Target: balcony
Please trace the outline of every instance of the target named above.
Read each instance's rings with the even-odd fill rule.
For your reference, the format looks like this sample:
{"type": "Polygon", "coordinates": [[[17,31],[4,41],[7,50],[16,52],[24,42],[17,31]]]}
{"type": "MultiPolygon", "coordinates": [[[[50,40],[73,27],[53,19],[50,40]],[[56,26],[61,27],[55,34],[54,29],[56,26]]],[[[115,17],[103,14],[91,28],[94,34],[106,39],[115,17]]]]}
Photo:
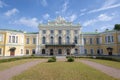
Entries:
{"type": "Polygon", "coordinates": [[[69,46],[74,47],[75,47],[75,43],[65,43],[61,42],[63,43],[46,43],[45,46],[48,47],[52,46],[59,47],[71,47],[69,46]]]}

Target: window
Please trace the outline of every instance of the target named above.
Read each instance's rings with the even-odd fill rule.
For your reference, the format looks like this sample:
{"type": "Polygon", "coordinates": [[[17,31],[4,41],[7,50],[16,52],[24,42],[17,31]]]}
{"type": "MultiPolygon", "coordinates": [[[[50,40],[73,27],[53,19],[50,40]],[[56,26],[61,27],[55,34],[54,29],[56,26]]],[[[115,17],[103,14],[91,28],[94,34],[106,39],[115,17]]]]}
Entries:
{"type": "Polygon", "coordinates": [[[90,44],[93,44],[92,39],[91,37],[90,40],[90,44]]]}
{"type": "Polygon", "coordinates": [[[44,36],[42,39],[42,44],[45,44],[46,42],[46,38],[44,36]]]}
{"type": "Polygon", "coordinates": [[[18,36],[16,36],[16,43],[18,43],[18,36]]]}
{"type": "Polygon", "coordinates": [[[78,43],[77,40],[77,36],[75,36],[74,43],[77,44],[78,43]]]}
{"type": "Polygon", "coordinates": [[[120,42],[120,35],[118,35],[118,42],[120,42]]]}
{"type": "Polygon", "coordinates": [[[3,39],[3,35],[0,34],[0,41],[4,40],[3,39]]]}
{"type": "Polygon", "coordinates": [[[91,54],[93,55],[94,51],[93,49],[90,49],[91,54]]]}
{"type": "Polygon", "coordinates": [[[61,44],[62,42],[62,38],[60,36],[58,39],[58,43],[61,44]]]}
{"type": "Polygon", "coordinates": [[[84,38],[84,44],[86,44],[86,38],[84,38]]]}
{"type": "Polygon", "coordinates": [[[69,34],[71,32],[68,30],[67,29],[66,34],[69,34]]]}
{"type": "Polygon", "coordinates": [[[23,49],[21,49],[21,54],[23,54],[23,49]]]}
{"type": "Polygon", "coordinates": [[[46,30],[44,30],[43,29],[42,34],[46,34],[46,30]]]}
{"type": "Polygon", "coordinates": [[[62,49],[58,49],[58,54],[62,54],[62,49]]]}
{"type": "Polygon", "coordinates": [[[54,30],[51,30],[50,33],[53,34],[54,34],[54,30]]]}
{"type": "Polygon", "coordinates": [[[12,36],[12,43],[15,43],[15,36],[12,36]]]}
{"type": "Polygon", "coordinates": [[[60,35],[62,32],[61,30],[58,31],[60,35]]]}
{"type": "Polygon", "coordinates": [[[32,49],[32,54],[35,54],[35,49],[32,49]]]}
{"type": "Polygon", "coordinates": [[[55,38],[51,37],[51,44],[53,44],[54,39],[55,38]]]}
{"type": "Polygon", "coordinates": [[[96,38],[96,43],[99,44],[100,44],[100,38],[96,38]]]}
{"type": "Polygon", "coordinates": [[[111,34],[111,36],[105,36],[105,42],[108,43],[114,42],[114,38],[111,34]]]}
{"type": "Polygon", "coordinates": [[[0,47],[0,56],[2,53],[2,49],[0,47]]]}
{"type": "Polygon", "coordinates": [[[28,37],[26,43],[29,44],[29,39],[28,37]]]}
{"type": "Polygon", "coordinates": [[[78,34],[78,30],[75,30],[74,33],[77,34],[78,34]]]}
{"type": "Polygon", "coordinates": [[[75,54],[78,54],[78,49],[75,49],[75,54]]]}
{"type": "Polygon", "coordinates": [[[29,54],[29,50],[27,48],[26,50],[26,54],[29,54]]]}
{"type": "Polygon", "coordinates": [[[68,35],[67,37],[67,44],[71,43],[70,42],[70,39],[68,35]]]}
{"type": "Polygon", "coordinates": [[[33,38],[33,44],[36,44],[36,38],[33,38]]]}
{"type": "Polygon", "coordinates": [[[46,53],[45,49],[42,49],[42,54],[45,54],[46,53]]]}
{"type": "Polygon", "coordinates": [[[87,49],[84,49],[84,53],[87,54],[87,49]]]}
{"type": "Polygon", "coordinates": [[[9,36],[9,43],[11,43],[11,36],[9,36]]]}

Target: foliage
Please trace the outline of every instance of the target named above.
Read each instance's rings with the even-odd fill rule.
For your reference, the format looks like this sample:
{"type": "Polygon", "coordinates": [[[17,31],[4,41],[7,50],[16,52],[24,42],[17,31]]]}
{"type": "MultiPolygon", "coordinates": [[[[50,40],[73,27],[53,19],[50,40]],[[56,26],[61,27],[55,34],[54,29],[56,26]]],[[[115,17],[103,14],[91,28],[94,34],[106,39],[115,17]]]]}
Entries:
{"type": "Polygon", "coordinates": [[[115,24],[114,29],[115,30],[116,30],[120,31],[120,24],[115,24]]]}
{"type": "Polygon", "coordinates": [[[48,59],[48,62],[56,62],[56,57],[52,57],[48,59]]]}
{"type": "Polygon", "coordinates": [[[68,57],[67,60],[69,62],[74,62],[74,58],[72,57],[68,57]]]}

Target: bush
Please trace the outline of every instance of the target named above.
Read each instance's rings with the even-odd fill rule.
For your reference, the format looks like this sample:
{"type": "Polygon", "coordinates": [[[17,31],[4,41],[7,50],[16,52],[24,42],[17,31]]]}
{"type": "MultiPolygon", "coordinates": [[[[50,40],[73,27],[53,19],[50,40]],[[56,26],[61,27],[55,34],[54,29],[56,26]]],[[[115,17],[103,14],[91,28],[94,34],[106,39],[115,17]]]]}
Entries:
{"type": "Polygon", "coordinates": [[[48,59],[48,62],[56,62],[56,57],[52,57],[48,59]]]}
{"type": "Polygon", "coordinates": [[[66,59],[68,60],[66,61],[70,62],[74,62],[74,58],[72,57],[70,57],[66,59]]]}

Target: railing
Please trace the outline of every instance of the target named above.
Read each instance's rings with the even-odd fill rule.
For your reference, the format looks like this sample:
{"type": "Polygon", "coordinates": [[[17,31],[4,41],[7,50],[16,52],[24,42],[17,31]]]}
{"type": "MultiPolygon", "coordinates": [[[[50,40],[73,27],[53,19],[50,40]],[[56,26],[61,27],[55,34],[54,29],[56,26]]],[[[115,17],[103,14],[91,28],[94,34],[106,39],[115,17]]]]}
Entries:
{"type": "Polygon", "coordinates": [[[51,42],[44,44],[46,45],[75,45],[75,43],[72,43],[68,42],[70,43],[65,42],[53,43],[52,42],[50,43],[51,42]]]}

